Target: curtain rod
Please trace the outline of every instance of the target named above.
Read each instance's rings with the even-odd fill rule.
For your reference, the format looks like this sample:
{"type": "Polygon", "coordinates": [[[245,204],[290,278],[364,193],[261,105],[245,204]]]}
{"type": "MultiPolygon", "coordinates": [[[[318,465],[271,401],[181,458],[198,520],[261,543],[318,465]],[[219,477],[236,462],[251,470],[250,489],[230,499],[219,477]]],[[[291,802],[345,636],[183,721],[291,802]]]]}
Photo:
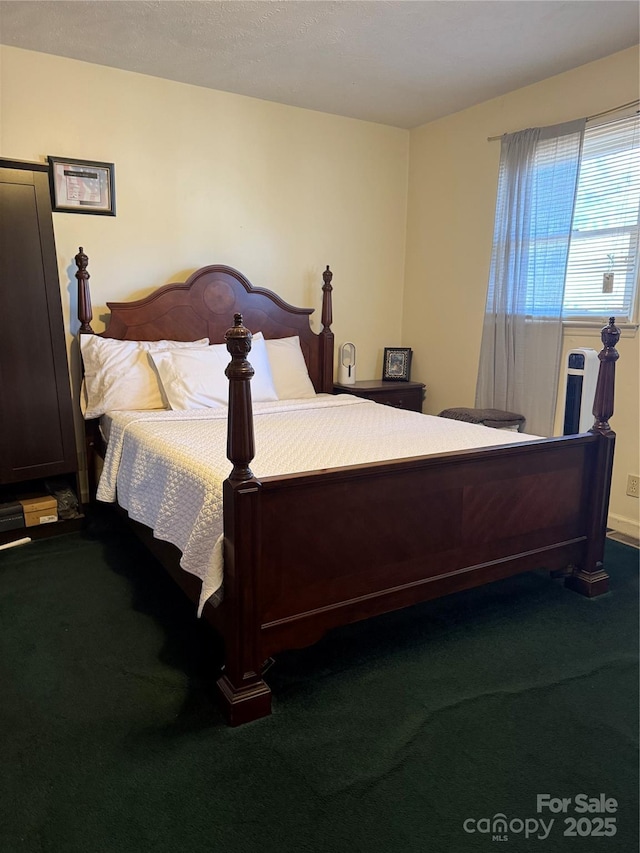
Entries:
{"type": "MultiPolygon", "coordinates": [[[[587,117],[585,121],[590,121],[608,114],[636,106],[640,105],[640,99],[635,100],[627,103],[595,114],[587,117]]],[[[490,142],[500,140],[505,134],[494,136],[486,138],[490,142]]]]}

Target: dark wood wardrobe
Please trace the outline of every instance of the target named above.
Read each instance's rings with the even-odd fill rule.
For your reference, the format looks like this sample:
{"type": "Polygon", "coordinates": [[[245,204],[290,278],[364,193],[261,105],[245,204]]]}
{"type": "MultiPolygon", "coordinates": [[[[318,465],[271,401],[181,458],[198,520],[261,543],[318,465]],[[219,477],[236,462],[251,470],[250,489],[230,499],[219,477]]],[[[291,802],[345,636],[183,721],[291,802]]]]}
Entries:
{"type": "MultiPolygon", "coordinates": [[[[47,165],[0,159],[0,501],[10,499],[21,491],[42,490],[46,478],[63,478],[77,491],[77,458],[70,384],[57,262],[54,238],[47,165]]],[[[54,523],[35,534],[44,535],[62,531],[54,523]]]]}

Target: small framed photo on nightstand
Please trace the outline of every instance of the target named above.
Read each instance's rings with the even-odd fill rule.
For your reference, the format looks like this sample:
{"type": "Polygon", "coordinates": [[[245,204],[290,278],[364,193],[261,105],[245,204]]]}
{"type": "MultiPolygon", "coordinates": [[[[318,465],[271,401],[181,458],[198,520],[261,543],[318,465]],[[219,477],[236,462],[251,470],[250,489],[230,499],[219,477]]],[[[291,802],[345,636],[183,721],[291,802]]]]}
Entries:
{"type": "Polygon", "coordinates": [[[412,351],[410,348],[396,347],[394,348],[384,347],[383,372],[382,380],[386,381],[409,381],[412,351]]]}

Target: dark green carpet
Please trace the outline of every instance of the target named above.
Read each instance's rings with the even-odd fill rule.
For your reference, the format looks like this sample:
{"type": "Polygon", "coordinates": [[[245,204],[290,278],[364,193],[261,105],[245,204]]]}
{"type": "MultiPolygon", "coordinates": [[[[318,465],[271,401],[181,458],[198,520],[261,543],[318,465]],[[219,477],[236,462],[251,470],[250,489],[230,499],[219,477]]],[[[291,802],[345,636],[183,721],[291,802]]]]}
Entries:
{"type": "Polygon", "coordinates": [[[212,694],[219,651],[209,628],[193,619],[193,608],[126,531],[104,523],[100,528],[0,553],[0,850],[4,853],[205,853],[278,852],[459,853],[497,849],[627,853],[637,847],[637,743],[638,551],[610,541],[606,561],[612,577],[612,593],[592,601],[570,592],[543,573],[534,573],[333,632],[313,648],[282,655],[267,677],[275,693],[273,717],[234,730],[224,727],[212,694]],[[572,809],[558,816],[547,840],[512,831],[502,846],[486,834],[464,832],[463,821],[505,814],[509,821],[554,817],[535,813],[538,792],[563,797],[607,795],[618,800],[615,837],[563,837],[565,816],[583,817],[572,809]]]}

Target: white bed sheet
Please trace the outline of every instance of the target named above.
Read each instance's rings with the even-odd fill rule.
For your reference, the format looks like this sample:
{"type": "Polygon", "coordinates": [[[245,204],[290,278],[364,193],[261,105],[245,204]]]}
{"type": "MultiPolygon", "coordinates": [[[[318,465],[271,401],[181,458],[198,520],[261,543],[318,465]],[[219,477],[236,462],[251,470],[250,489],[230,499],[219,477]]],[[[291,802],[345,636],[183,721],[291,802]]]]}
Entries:
{"type": "MultiPolygon", "coordinates": [[[[232,468],[226,457],[227,409],[222,408],[185,411],[110,412],[106,424],[109,436],[105,463],[96,495],[100,501],[117,502],[136,520],[152,528],[156,537],[173,543],[182,551],[181,567],[202,580],[199,614],[207,599],[219,600],[223,581],[222,519],[222,485],[232,468]]],[[[257,478],[459,450],[503,445],[531,440],[538,437],[390,408],[350,395],[320,395],[312,399],[253,404],[256,454],[251,467],[257,478]]]]}

